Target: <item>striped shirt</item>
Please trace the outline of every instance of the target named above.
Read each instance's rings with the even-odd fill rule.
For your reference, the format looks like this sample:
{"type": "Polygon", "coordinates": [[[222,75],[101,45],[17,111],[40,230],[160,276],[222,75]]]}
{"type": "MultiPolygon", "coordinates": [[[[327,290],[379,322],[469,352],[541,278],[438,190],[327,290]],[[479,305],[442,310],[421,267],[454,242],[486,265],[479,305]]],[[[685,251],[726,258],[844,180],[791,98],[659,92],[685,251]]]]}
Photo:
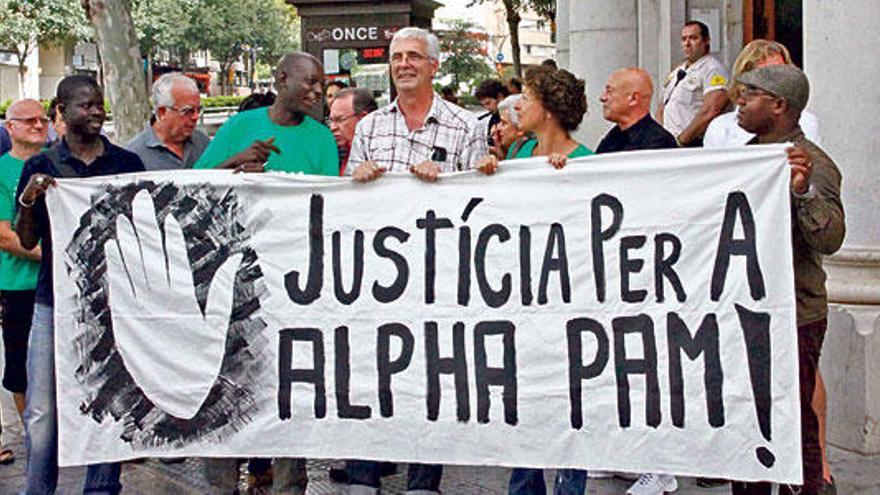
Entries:
{"type": "Polygon", "coordinates": [[[477,161],[488,153],[484,130],[479,124],[476,116],[470,112],[446,101],[434,94],[432,106],[421,128],[409,131],[402,113],[398,108],[396,101],[364,117],[357,125],[345,174],[350,175],[362,162],[370,160],[390,172],[407,172],[410,167],[428,160],[436,162],[444,173],[469,169],[475,166],[477,161]]]}

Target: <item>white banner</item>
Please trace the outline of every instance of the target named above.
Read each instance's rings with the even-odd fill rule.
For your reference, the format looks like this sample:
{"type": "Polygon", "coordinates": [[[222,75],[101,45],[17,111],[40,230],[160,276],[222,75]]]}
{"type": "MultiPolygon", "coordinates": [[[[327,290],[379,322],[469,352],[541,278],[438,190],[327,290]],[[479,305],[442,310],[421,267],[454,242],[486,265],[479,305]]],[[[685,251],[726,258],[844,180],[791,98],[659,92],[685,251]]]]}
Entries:
{"type": "Polygon", "coordinates": [[[48,196],[54,245],[56,355],[61,465],[159,456],[292,456],[656,472],[793,483],[801,481],[796,333],[787,164],[782,145],[739,149],[624,153],[573,160],[563,171],[552,170],[542,158],[505,163],[498,174],[457,173],[428,185],[406,174],[359,185],[338,178],[189,171],[60,181],[48,196]]]}

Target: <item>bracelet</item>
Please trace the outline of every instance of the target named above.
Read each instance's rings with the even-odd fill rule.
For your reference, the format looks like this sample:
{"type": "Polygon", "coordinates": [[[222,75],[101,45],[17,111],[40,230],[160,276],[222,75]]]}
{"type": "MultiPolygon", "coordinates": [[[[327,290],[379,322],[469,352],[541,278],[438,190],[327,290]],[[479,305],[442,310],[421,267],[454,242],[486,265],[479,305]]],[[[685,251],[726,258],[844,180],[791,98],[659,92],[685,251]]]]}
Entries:
{"type": "Polygon", "coordinates": [[[23,194],[18,197],[18,202],[21,207],[28,209],[33,207],[35,202],[36,201],[33,201],[29,203],[24,202],[22,198],[23,198],[23,194]]]}

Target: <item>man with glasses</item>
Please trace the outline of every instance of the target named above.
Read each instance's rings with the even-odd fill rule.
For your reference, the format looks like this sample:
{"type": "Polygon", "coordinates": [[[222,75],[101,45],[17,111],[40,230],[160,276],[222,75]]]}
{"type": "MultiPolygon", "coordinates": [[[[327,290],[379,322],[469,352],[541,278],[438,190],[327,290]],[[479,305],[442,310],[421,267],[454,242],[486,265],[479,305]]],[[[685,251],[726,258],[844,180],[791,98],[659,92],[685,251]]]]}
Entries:
{"type": "MultiPolygon", "coordinates": [[[[845,232],[845,215],[840,195],[841,173],[835,163],[822,149],[806,138],[799,124],[800,116],[809,101],[809,86],[807,78],[801,70],[792,65],[772,65],[741,73],[736,81],[744,86],[738,97],[738,123],[746,131],[755,135],[747,144],[794,143],[787,150],[791,174],[791,220],[798,345],[802,459],[804,484],[801,488],[782,487],[778,492],[783,494],[796,493],[816,495],[824,488],[818,419],[812,405],[818,363],[827,325],[827,296],[822,258],[837,251],[843,243],[845,232]]],[[[772,493],[768,483],[735,483],[733,490],[734,495],[762,495],[772,493]]]]}
{"type": "Polygon", "coordinates": [[[665,84],[663,103],[658,110],[658,121],[675,136],[680,146],[702,146],[702,138],[709,123],[726,109],[730,101],[726,91],[729,75],[722,63],[710,53],[710,39],[708,26],[698,21],[689,21],[684,26],[681,33],[682,50],[686,60],[669,74],[665,84]]]}
{"type": "MultiPolygon", "coordinates": [[[[0,158],[0,284],[2,312],[2,334],[4,347],[5,367],[2,381],[3,387],[12,393],[18,414],[23,419],[27,381],[26,370],[27,345],[33,313],[37,280],[41,257],[40,247],[28,250],[22,247],[18,236],[12,229],[16,208],[15,194],[25,161],[40,152],[46,142],[49,123],[42,105],[34,99],[24,99],[13,104],[7,109],[5,126],[12,143],[11,150],[0,158]]],[[[12,451],[0,446],[0,465],[14,461],[12,451]]]]}
{"type": "Polygon", "coordinates": [[[376,110],[378,106],[371,92],[364,88],[344,88],[336,93],[330,107],[328,122],[329,127],[333,135],[340,152],[340,175],[344,175],[347,165],[352,141],[354,137],[356,125],[368,114],[376,110]]]}
{"type": "Polygon", "coordinates": [[[391,76],[398,93],[396,100],[389,105],[365,117],[357,126],[346,173],[351,173],[356,181],[364,182],[376,179],[384,172],[409,172],[423,180],[435,181],[441,172],[466,170],[474,167],[479,159],[488,153],[485,131],[472,113],[444,100],[433,91],[432,82],[439,66],[439,43],[434,35],[422,29],[411,27],[396,32],[391,43],[391,76]]]}
{"type": "Polygon", "coordinates": [[[152,95],[154,114],[149,125],[125,146],[140,157],[148,171],[192,168],[209,144],[210,140],[206,134],[196,128],[201,112],[201,101],[197,85],[193,80],[177,72],[163,75],[153,84],[152,95]]]}
{"type": "MultiPolygon", "coordinates": [[[[486,136],[475,115],[443,99],[433,91],[432,82],[439,66],[439,42],[436,36],[423,29],[408,27],[396,32],[390,44],[391,76],[398,93],[396,100],[389,105],[366,116],[357,124],[346,173],[351,173],[355,181],[364,182],[375,180],[385,173],[410,173],[422,180],[433,182],[439,179],[439,173],[473,169],[479,160],[488,153],[486,136]]],[[[380,462],[353,460],[347,463],[346,470],[349,478],[351,495],[374,495],[379,493],[382,470],[380,462]]],[[[442,466],[410,463],[408,470],[407,493],[425,495],[438,493],[442,475],[442,466]]]]}
{"type": "Polygon", "coordinates": [[[226,121],[196,164],[194,168],[223,168],[251,172],[271,171],[298,172],[317,175],[338,176],[338,155],[333,136],[327,128],[310,116],[323,103],[323,69],[319,61],[312,55],[300,51],[283,56],[275,71],[276,99],[272,105],[239,113],[226,121]]]}

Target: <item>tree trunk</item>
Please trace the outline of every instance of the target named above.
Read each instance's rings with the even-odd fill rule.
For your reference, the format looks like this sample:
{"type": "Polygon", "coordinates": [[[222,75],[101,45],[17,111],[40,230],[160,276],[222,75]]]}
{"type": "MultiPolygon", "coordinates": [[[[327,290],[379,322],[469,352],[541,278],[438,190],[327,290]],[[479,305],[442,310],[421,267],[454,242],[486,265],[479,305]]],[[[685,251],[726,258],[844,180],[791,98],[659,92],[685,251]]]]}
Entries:
{"type": "Polygon", "coordinates": [[[25,98],[25,78],[27,70],[26,64],[26,60],[30,50],[30,44],[25,44],[22,46],[17,47],[16,54],[18,62],[18,99],[20,100],[25,98]]]}
{"type": "Polygon", "coordinates": [[[105,89],[110,101],[115,129],[115,142],[124,144],[142,130],[149,118],[149,107],[147,98],[142,60],[133,27],[128,1],[112,0],[81,0],[88,18],[95,29],[98,47],[102,55],[101,60],[106,84],[105,89]]]}
{"type": "Polygon", "coordinates": [[[514,4],[513,0],[504,0],[504,4],[506,9],[506,16],[510,35],[512,55],[514,72],[518,77],[522,77],[521,58],[518,28],[521,18],[514,4]]]}

